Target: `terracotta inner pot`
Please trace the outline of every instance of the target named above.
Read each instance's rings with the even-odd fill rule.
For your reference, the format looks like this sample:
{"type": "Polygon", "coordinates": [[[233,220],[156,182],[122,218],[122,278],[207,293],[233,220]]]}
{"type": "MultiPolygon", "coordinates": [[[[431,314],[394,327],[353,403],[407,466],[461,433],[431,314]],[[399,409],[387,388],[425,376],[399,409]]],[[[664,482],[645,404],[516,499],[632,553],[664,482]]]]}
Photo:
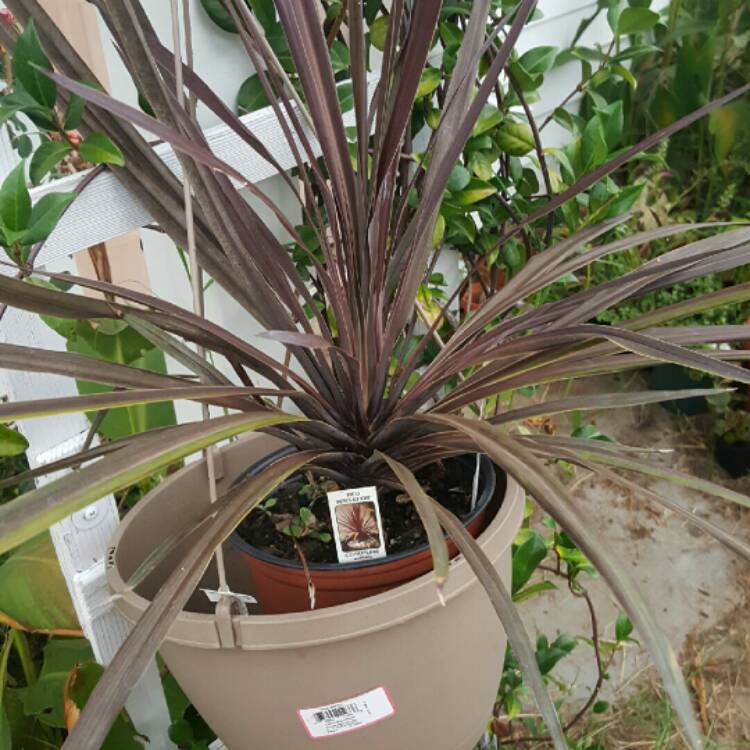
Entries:
{"type": "MultiPolygon", "coordinates": [[[[309,564],[310,578],[314,586],[315,609],[345,604],[377,594],[421,576],[432,569],[432,558],[429,545],[425,544],[418,549],[388,556],[377,561],[339,565],[316,563],[309,564]]],[[[266,614],[279,614],[311,610],[311,597],[304,569],[299,562],[278,558],[247,543],[236,532],[229,538],[250,573],[261,609],[266,614]]],[[[475,510],[463,519],[468,530],[475,537],[486,527],[488,520],[488,508],[495,494],[496,483],[494,470],[490,461],[483,455],[480,459],[480,486],[475,510]]],[[[282,450],[269,456],[243,473],[236,481],[261,470],[269,463],[290,451],[282,450]]],[[[449,539],[449,554],[453,557],[459,551],[449,539]]]]}

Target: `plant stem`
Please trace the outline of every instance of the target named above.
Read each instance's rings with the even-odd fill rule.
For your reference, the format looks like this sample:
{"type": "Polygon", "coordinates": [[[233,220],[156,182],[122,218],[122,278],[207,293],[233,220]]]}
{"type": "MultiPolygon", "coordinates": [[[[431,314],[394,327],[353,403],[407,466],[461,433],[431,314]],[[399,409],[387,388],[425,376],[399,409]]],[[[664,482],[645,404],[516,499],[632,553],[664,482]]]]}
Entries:
{"type": "Polygon", "coordinates": [[[37,677],[36,669],[32,659],[26,634],[21,631],[16,629],[12,629],[10,635],[11,640],[19,658],[24,675],[24,678],[28,686],[35,684],[37,677]]]}

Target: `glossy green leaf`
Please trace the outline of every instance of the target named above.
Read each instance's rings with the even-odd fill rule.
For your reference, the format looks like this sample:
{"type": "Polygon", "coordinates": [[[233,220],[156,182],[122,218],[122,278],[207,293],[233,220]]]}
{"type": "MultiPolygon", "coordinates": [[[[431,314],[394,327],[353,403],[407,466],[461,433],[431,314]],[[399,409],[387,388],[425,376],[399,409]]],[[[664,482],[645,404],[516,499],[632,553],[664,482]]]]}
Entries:
{"type": "Polygon", "coordinates": [[[524,69],[531,75],[544,74],[553,67],[558,53],[558,48],[551,46],[541,46],[530,49],[520,56],[520,62],[524,69]]]}
{"type": "Polygon", "coordinates": [[[24,436],[16,430],[0,423],[0,457],[16,456],[25,452],[28,447],[28,442],[24,436]]]}
{"type": "Polygon", "coordinates": [[[485,105],[472,130],[472,139],[492,129],[504,119],[504,115],[496,106],[490,105],[485,105]]]}
{"type": "Polygon", "coordinates": [[[514,603],[521,603],[547,591],[556,590],[558,588],[552,581],[541,581],[528,586],[515,593],[512,598],[514,603]]]}
{"type": "Polygon", "coordinates": [[[522,156],[528,153],[534,149],[535,144],[532,131],[529,125],[525,123],[506,120],[500,127],[496,139],[499,147],[507,154],[514,156],[522,156]]]}
{"type": "Polygon", "coordinates": [[[369,31],[370,40],[373,46],[378,50],[383,51],[385,47],[390,19],[386,14],[375,19],[370,26],[369,31]]]}
{"type": "Polygon", "coordinates": [[[25,162],[22,161],[10,172],[3,182],[0,188],[0,219],[5,227],[11,231],[18,232],[26,229],[31,215],[31,198],[26,184],[25,169],[25,162]]]}
{"type": "Polygon", "coordinates": [[[469,183],[471,179],[471,174],[467,168],[461,165],[455,165],[452,169],[446,185],[448,190],[454,193],[464,189],[469,183]]]}
{"type": "Polygon", "coordinates": [[[61,631],[69,635],[81,629],[49,534],[44,533],[20,546],[0,566],[0,623],[10,624],[14,623],[28,631],[53,633],[61,631]]]}
{"type": "Polygon", "coordinates": [[[43,70],[52,70],[52,66],[40,44],[33,21],[29,20],[16,42],[12,63],[14,76],[20,81],[24,88],[38,104],[51,109],[55,104],[57,96],[57,85],[44,74],[43,70]]]}
{"type": "Polygon", "coordinates": [[[493,163],[492,159],[484,151],[472,151],[469,160],[469,168],[476,177],[481,180],[488,181],[494,176],[493,163]]]}
{"type": "Polygon", "coordinates": [[[471,179],[464,189],[453,193],[453,199],[459,206],[468,206],[476,203],[496,193],[497,189],[491,184],[481,180],[475,179],[471,179]]]}
{"type": "MultiPolygon", "coordinates": [[[[104,667],[92,660],[75,666],[69,674],[65,687],[66,717],[75,716],[84,708],[96,685],[104,672],[104,667]]],[[[106,738],[101,746],[101,750],[143,750],[142,738],[138,733],[126,713],[120,712],[116,718],[106,738]]]]}
{"type": "Polygon", "coordinates": [[[269,106],[269,101],[257,74],[253,74],[246,79],[242,84],[238,92],[236,105],[238,114],[243,115],[263,108],[269,106]]]}
{"type": "Polygon", "coordinates": [[[118,146],[114,143],[105,135],[101,133],[90,133],[78,147],[82,157],[93,164],[111,164],[119,166],[124,166],[124,157],[118,146]]]}
{"type": "Polygon", "coordinates": [[[623,641],[629,638],[633,630],[633,625],[628,617],[624,613],[620,613],[617,618],[615,625],[615,636],[617,641],[623,641]]]}
{"type": "Polygon", "coordinates": [[[232,33],[238,33],[230,12],[226,8],[222,0],[200,0],[201,5],[207,15],[217,26],[225,31],[232,33]]]}
{"type": "Polygon", "coordinates": [[[29,175],[31,180],[34,185],[39,185],[44,177],[66,156],[71,152],[72,148],[67,142],[62,141],[46,140],[36,150],[33,155],[30,164],[29,175]]]}
{"type": "Polygon", "coordinates": [[[93,661],[93,656],[88,641],[81,638],[57,638],[50,640],[44,648],[44,662],[37,681],[24,694],[24,708],[27,714],[35,715],[39,721],[51,727],[64,728],[64,686],[72,669],[78,664],[93,661]]]}
{"type": "Polygon", "coordinates": [[[33,206],[29,221],[29,228],[24,234],[22,239],[23,243],[29,245],[46,239],[54,229],[65,211],[75,198],[76,194],[72,192],[66,193],[49,193],[45,195],[33,206]]]}
{"type": "Polygon", "coordinates": [[[85,101],[82,97],[75,95],[71,95],[65,114],[63,128],[67,131],[75,130],[79,127],[85,108],[85,101]]]}
{"type": "Polygon", "coordinates": [[[344,43],[337,39],[333,43],[330,50],[331,63],[334,73],[338,73],[346,70],[349,68],[350,60],[349,49],[344,43]]]}
{"type": "Polygon", "coordinates": [[[659,22],[659,14],[654,11],[647,8],[635,7],[628,7],[623,9],[618,18],[617,23],[617,33],[623,35],[643,33],[653,28],[659,22]]]}
{"type": "Polygon", "coordinates": [[[417,90],[416,97],[419,98],[429,95],[438,87],[442,79],[441,72],[437,69],[432,67],[428,67],[422,72],[417,90]]]}
{"type": "Polygon", "coordinates": [[[528,581],[538,566],[548,554],[548,548],[543,538],[538,533],[534,533],[514,551],[512,561],[512,584],[511,591],[515,596],[528,581]]]}

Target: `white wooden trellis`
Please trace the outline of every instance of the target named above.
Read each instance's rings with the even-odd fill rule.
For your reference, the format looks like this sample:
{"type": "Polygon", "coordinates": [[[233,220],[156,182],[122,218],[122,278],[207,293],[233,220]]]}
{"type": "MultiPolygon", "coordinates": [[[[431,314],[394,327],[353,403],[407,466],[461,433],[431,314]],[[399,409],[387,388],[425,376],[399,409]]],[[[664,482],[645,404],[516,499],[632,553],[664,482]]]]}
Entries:
{"type": "MultiPolygon", "coordinates": [[[[97,661],[108,663],[128,633],[128,624],[112,607],[104,576],[104,552],[119,519],[113,498],[107,497],[55,525],[50,532],[84,633],[91,643],[97,661]]],[[[71,254],[151,224],[152,219],[137,197],[128,193],[111,173],[100,174],[77,199],[46,243],[36,265],[47,270],[65,270],[71,267],[71,254]]],[[[29,461],[34,467],[78,451],[90,426],[84,415],[24,421],[19,427],[30,442],[29,461]]],[[[543,20],[529,25],[521,38],[520,49],[546,44],[567,45],[581,20],[595,9],[597,0],[541,0],[540,7],[547,12],[543,20]]],[[[126,704],[138,730],[151,739],[150,748],[173,748],[167,737],[168,716],[155,665],[151,666],[126,704]]],[[[275,175],[274,169],[245,145],[231,129],[221,125],[206,129],[206,137],[212,150],[255,184],[275,175]]],[[[0,371],[0,394],[15,400],[76,394],[74,382],[57,376],[0,371]]],[[[34,315],[9,309],[0,325],[0,341],[53,349],[64,349],[64,341],[34,315]]],[[[248,114],[242,119],[285,169],[294,166],[292,154],[271,109],[248,114]]],[[[556,105],[561,93],[572,89],[577,72],[574,65],[551,72],[542,91],[542,99],[533,106],[536,117],[544,117],[556,105]]],[[[72,190],[86,174],[79,173],[31,191],[34,202],[49,192],[72,190]]],[[[587,33],[586,42],[607,40],[609,33],[603,14],[587,33]]],[[[176,174],[180,173],[178,160],[168,145],[159,145],[154,150],[176,174]]],[[[8,173],[16,157],[0,137],[0,173],[8,173]]],[[[168,297],[171,290],[166,278],[153,278],[154,265],[150,269],[155,293],[168,297]]],[[[546,145],[554,145],[559,136],[552,126],[545,136],[546,145]]],[[[145,1],[147,13],[163,13],[165,9],[145,1]]],[[[668,0],[657,0],[656,7],[663,7],[668,0]]],[[[0,273],[9,273],[7,267],[0,266],[0,273]]],[[[372,77],[371,90],[378,78],[372,77]]]]}

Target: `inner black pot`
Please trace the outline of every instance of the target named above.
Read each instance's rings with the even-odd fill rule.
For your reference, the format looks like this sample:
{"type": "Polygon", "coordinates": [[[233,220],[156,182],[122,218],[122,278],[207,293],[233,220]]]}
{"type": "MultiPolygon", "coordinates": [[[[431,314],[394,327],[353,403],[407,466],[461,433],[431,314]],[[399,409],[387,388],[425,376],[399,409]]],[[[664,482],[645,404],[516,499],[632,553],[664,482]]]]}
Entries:
{"type": "Polygon", "coordinates": [[[717,440],[715,447],[715,456],[717,461],[729,474],[732,478],[738,478],[750,472],[750,442],[746,441],[742,441],[731,443],[721,438],[717,440]]]}
{"type": "MultiPolygon", "coordinates": [[[[479,455],[479,473],[476,504],[473,511],[457,514],[465,526],[476,536],[490,519],[486,518],[488,507],[495,494],[497,479],[495,468],[491,461],[484,455],[479,455]]],[[[298,559],[289,559],[272,554],[245,540],[236,529],[230,537],[231,544],[237,549],[258,559],[274,564],[302,570],[303,566],[298,559]]],[[[347,563],[345,568],[349,570],[361,567],[368,567],[387,564],[429,550],[429,546],[426,541],[418,545],[396,553],[389,553],[384,558],[347,563]]],[[[291,446],[275,452],[252,465],[235,479],[232,486],[235,486],[248,477],[258,473],[276,460],[295,451],[291,446]]],[[[445,461],[457,461],[464,465],[468,474],[473,478],[476,464],[476,454],[466,454],[445,461]]],[[[337,562],[322,562],[308,561],[308,567],[312,570],[340,570],[342,566],[337,562]]],[[[299,474],[290,478],[278,488],[276,493],[299,479],[299,474]]],[[[433,488],[431,494],[436,500],[441,501],[439,489],[433,488]]],[[[381,515],[388,503],[381,502],[381,515]]]]}

